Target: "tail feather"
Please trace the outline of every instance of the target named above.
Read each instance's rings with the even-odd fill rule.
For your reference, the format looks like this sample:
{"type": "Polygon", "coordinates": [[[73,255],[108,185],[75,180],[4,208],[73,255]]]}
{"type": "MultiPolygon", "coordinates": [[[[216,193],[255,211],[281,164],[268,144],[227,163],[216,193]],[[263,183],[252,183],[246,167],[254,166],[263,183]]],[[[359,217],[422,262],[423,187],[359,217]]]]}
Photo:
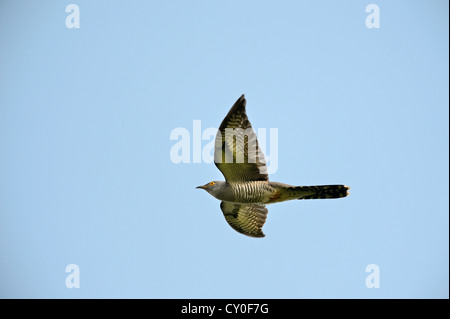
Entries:
{"type": "Polygon", "coordinates": [[[348,196],[350,187],[343,185],[321,185],[317,186],[307,186],[287,187],[286,192],[290,199],[321,199],[340,198],[348,196]]]}

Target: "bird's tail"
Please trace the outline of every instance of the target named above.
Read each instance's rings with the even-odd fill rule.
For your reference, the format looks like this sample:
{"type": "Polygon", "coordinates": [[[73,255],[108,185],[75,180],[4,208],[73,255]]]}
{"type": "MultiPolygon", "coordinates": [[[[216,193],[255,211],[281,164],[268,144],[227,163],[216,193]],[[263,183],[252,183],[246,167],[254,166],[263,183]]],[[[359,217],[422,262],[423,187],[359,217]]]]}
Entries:
{"type": "Polygon", "coordinates": [[[293,186],[285,184],[274,182],[270,182],[270,185],[275,189],[275,193],[270,197],[269,203],[273,203],[296,199],[319,199],[340,198],[348,196],[350,187],[343,185],[331,185],[309,186],[293,186]]]}
{"type": "Polygon", "coordinates": [[[290,199],[321,199],[340,198],[348,196],[350,187],[343,185],[321,185],[317,186],[307,186],[287,187],[286,191],[290,199]]]}

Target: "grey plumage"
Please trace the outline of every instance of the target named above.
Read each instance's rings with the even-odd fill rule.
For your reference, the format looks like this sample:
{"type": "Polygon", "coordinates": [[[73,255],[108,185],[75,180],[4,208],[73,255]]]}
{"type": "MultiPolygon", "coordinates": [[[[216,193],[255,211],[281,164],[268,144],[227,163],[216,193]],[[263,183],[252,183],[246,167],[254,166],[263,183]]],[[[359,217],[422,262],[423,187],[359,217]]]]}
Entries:
{"type": "Polygon", "coordinates": [[[295,199],[318,199],[347,197],[349,187],[341,185],[295,186],[269,181],[264,155],[259,147],[256,135],[246,115],[246,101],[243,94],[234,104],[221,124],[217,133],[215,143],[215,164],[225,177],[226,181],[214,181],[196,188],[203,189],[216,198],[222,201],[220,206],[226,220],[232,228],[239,232],[252,237],[264,237],[262,230],[268,211],[265,205],[295,199]]]}

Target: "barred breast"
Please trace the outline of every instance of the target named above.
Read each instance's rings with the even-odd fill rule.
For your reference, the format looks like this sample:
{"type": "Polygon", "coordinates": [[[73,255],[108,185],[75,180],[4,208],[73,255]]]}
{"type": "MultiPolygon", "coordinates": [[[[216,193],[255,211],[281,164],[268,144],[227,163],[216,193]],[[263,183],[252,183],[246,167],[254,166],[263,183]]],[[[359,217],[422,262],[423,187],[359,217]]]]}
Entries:
{"type": "Polygon", "coordinates": [[[247,181],[249,182],[234,183],[230,184],[234,197],[235,202],[240,203],[265,203],[269,200],[270,196],[274,191],[267,181],[247,181]]]}

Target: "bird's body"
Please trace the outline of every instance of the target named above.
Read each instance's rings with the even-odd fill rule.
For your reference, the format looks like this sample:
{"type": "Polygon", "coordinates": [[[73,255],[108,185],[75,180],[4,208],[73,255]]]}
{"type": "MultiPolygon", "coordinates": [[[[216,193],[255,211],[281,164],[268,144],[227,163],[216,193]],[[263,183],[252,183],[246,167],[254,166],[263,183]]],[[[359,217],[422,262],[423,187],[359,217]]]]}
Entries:
{"type": "Polygon", "coordinates": [[[221,209],[227,221],[236,231],[252,237],[264,237],[262,230],[268,212],[265,205],[295,199],[315,199],[338,198],[347,197],[349,187],[341,185],[295,186],[269,181],[264,156],[259,148],[256,135],[247,117],[245,108],[246,102],[243,94],[233,106],[221,124],[215,142],[215,164],[225,177],[226,181],[214,181],[198,187],[204,189],[213,196],[221,201],[221,209]]]}
{"type": "Polygon", "coordinates": [[[215,181],[216,187],[214,192],[210,192],[211,195],[222,201],[244,204],[271,204],[294,199],[315,199],[338,198],[347,196],[348,187],[344,185],[299,186],[293,186],[277,182],[263,181],[251,181],[239,183],[232,183],[215,181]]]}
{"type": "Polygon", "coordinates": [[[215,184],[220,188],[220,192],[211,192],[210,194],[219,200],[237,203],[246,204],[252,203],[257,204],[264,204],[268,202],[271,195],[276,191],[269,184],[268,182],[262,181],[251,181],[240,183],[217,182],[216,180],[215,184]]]}

